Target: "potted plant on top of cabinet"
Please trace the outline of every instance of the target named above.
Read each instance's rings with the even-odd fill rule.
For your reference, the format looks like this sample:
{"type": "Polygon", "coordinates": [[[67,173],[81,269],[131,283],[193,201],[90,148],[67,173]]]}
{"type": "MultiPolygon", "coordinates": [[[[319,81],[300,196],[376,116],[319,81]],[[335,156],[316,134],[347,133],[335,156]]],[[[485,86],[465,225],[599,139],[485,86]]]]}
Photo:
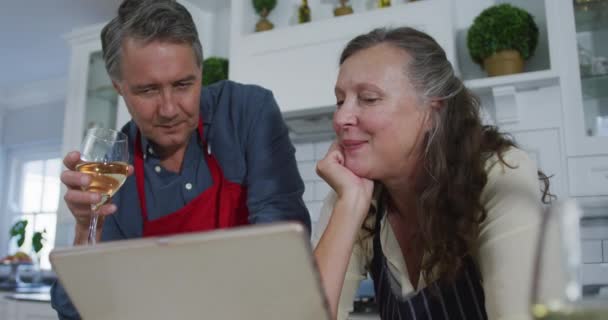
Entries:
{"type": "Polygon", "coordinates": [[[501,4],[486,9],[475,19],[467,34],[467,44],[472,60],[483,67],[490,76],[495,76],[523,72],[523,62],[533,55],[537,45],[539,33],[538,28],[533,18],[527,11],[509,4],[501,4]]]}
{"type": "Polygon", "coordinates": [[[271,11],[273,10],[277,3],[277,0],[252,0],[253,5],[256,11],[261,17],[259,21],[256,25],[255,31],[258,32],[274,29],[274,25],[266,18],[271,11]]]}

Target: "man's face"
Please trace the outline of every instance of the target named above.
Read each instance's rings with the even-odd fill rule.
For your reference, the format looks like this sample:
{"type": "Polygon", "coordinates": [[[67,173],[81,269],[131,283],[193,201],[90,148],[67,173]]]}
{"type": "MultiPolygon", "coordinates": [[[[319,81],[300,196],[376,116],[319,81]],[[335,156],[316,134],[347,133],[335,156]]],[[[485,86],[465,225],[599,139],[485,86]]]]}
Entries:
{"type": "Polygon", "coordinates": [[[130,114],[143,135],[154,143],[159,152],[173,150],[187,145],[192,131],[196,129],[198,124],[201,87],[201,68],[197,63],[195,53],[190,45],[160,41],[144,42],[128,38],[122,43],[121,76],[122,80],[114,81],[114,86],[124,98],[130,114]]]}

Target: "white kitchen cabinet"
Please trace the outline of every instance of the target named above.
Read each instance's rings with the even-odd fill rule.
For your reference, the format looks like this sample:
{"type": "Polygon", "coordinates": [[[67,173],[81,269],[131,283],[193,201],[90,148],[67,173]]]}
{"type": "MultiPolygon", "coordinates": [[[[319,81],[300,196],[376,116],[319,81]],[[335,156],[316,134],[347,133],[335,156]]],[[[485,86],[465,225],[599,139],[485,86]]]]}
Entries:
{"type": "MultiPolygon", "coordinates": [[[[313,21],[302,25],[286,25],[279,22],[294,14],[284,11],[274,21],[271,12],[270,20],[276,22],[273,30],[256,33],[252,31],[257,17],[250,1],[233,0],[231,4],[230,69],[230,79],[241,82],[258,84],[272,90],[282,111],[287,112],[326,107],[335,105],[334,87],[337,76],[340,52],[349,40],[376,27],[387,26],[411,26],[425,31],[433,36],[442,45],[451,61],[456,64],[451,9],[452,2],[447,0],[429,0],[407,3],[395,3],[392,7],[380,9],[369,9],[346,16],[336,17],[329,16],[324,19],[314,20],[315,14],[321,10],[320,4],[312,8],[313,21]]],[[[324,6],[327,13],[332,10],[324,6]]]]}
{"type": "Polygon", "coordinates": [[[608,156],[587,156],[585,157],[570,157],[568,160],[568,164],[570,180],[570,191],[572,196],[608,196],[608,156]]]}
{"type": "Polygon", "coordinates": [[[558,0],[558,18],[560,22],[556,27],[560,35],[559,57],[561,74],[560,79],[562,86],[567,151],[569,156],[608,155],[608,40],[608,1],[558,0]]]}

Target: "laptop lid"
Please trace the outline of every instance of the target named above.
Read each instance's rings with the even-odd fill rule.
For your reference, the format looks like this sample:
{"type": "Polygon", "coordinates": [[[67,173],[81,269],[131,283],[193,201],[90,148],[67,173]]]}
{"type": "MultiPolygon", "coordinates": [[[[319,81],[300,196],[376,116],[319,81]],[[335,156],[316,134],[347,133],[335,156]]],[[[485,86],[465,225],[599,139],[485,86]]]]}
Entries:
{"type": "Polygon", "coordinates": [[[329,314],[314,261],[307,232],[301,225],[293,223],[278,223],[202,233],[101,243],[97,245],[57,249],[51,253],[50,260],[57,275],[83,319],[210,319],[217,320],[249,319],[253,320],[292,319],[329,319],[329,314]]]}

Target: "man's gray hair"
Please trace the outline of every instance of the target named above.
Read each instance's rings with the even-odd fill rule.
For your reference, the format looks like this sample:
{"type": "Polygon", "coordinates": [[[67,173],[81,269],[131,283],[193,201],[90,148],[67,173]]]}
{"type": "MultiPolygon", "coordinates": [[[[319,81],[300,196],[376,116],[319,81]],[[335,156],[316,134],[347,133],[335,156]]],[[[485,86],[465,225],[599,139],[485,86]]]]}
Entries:
{"type": "Polygon", "coordinates": [[[106,69],[110,77],[114,80],[121,80],[121,47],[126,38],[130,38],[146,43],[158,40],[167,42],[188,44],[192,46],[199,68],[202,64],[203,58],[202,46],[199,40],[198,33],[192,17],[185,7],[174,0],[124,0],[118,10],[118,15],[105,26],[101,33],[102,48],[106,69]]]}

